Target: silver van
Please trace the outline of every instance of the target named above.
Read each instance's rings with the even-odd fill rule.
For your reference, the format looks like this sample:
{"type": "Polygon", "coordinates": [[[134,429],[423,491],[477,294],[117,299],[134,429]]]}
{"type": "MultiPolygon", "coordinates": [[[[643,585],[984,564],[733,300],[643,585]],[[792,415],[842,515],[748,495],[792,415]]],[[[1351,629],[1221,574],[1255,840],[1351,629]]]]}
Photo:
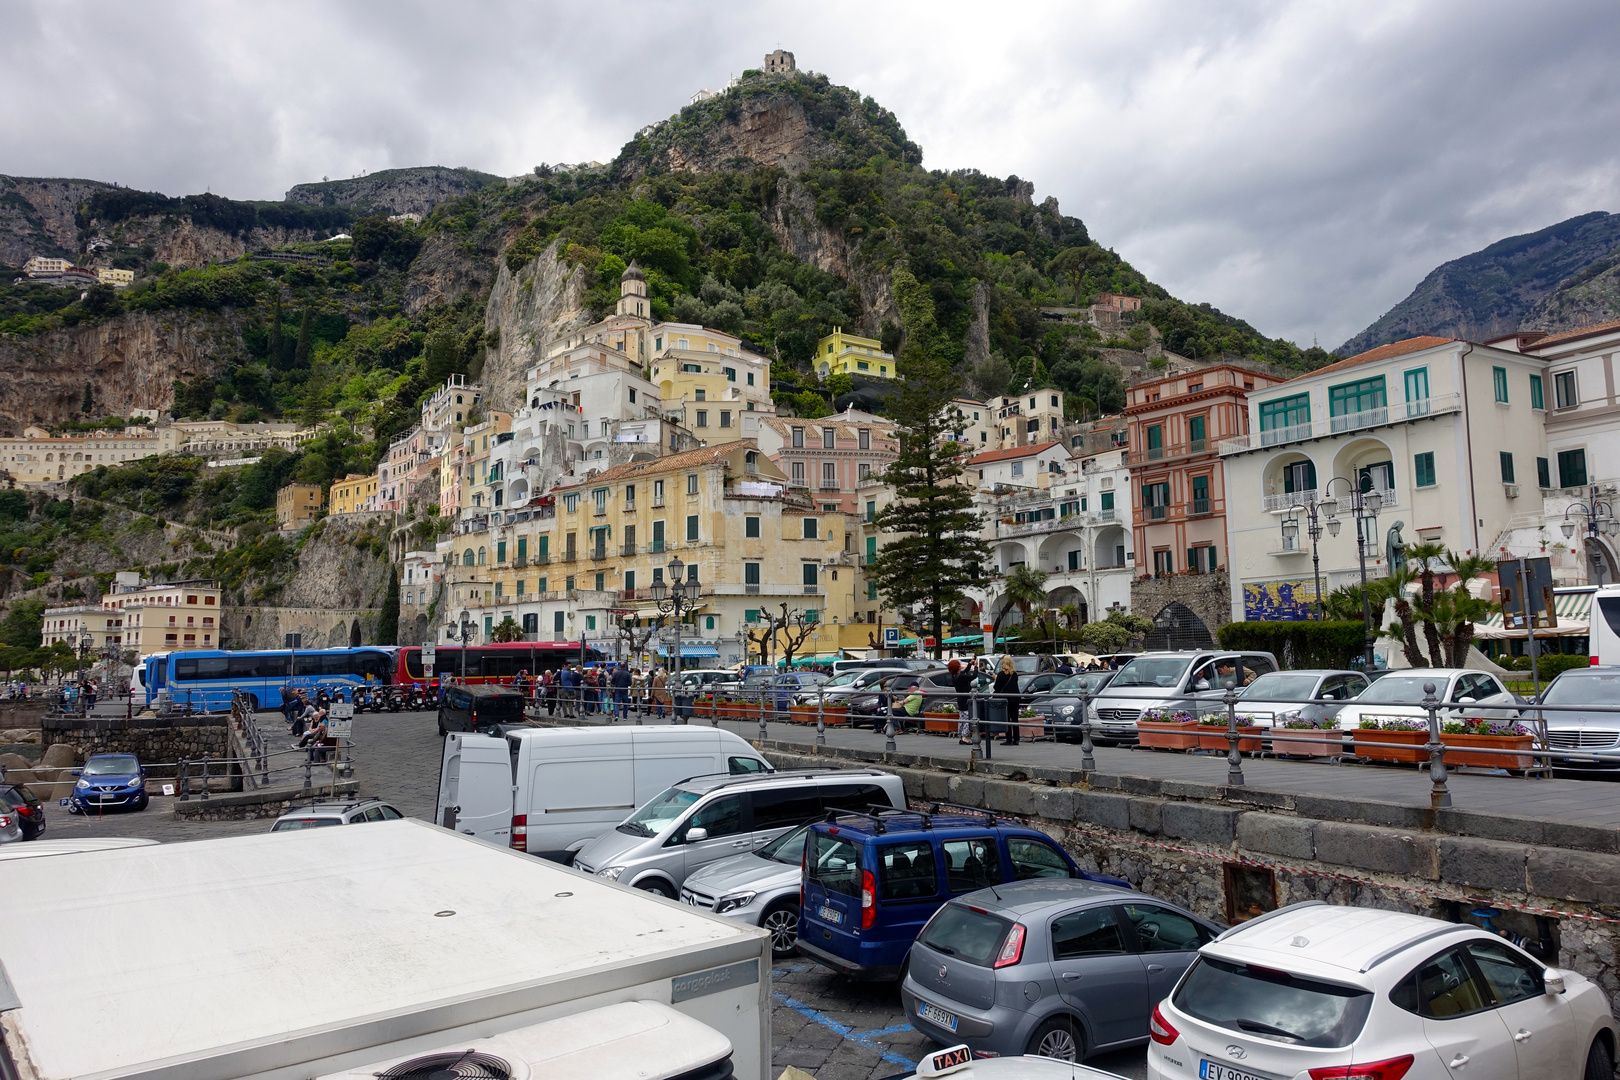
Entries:
{"type": "Polygon", "coordinates": [[[1134,743],[1137,738],[1136,722],[1146,712],[1184,712],[1195,716],[1219,705],[1227,689],[1241,690],[1259,676],[1279,670],[1275,656],[1268,652],[1208,651],[1171,651],[1142,653],[1123,666],[1090,706],[1093,740],[1108,745],[1119,742],[1134,743]]]}
{"type": "Polygon", "coordinates": [[[844,770],[812,769],[746,776],[708,775],[681,781],[652,798],[611,831],[603,833],[580,850],[573,861],[576,869],[675,899],[688,874],[713,861],[755,850],[792,828],[823,817],[830,809],[865,810],[872,806],[905,808],[903,783],[897,775],[873,769],[844,770]]]}

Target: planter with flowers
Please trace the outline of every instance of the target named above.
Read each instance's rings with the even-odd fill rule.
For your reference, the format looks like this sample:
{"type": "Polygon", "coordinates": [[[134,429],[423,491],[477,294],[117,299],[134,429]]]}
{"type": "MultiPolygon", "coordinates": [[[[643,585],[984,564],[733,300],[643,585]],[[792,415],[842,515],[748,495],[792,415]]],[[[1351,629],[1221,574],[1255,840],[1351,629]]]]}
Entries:
{"type": "MultiPolygon", "coordinates": [[[[1198,717],[1195,733],[1197,749],[1225,751],[1229,750],[1229,720],[1225,712],[1212,712],[1198,717]]],[[[1238,747],[1240,753],[1258,753],[1262,747],[1260,736],[1263,730],[1258,726],[1239,723],[1237,730],[1240,736],[1238,747]]]]}
{"type": "Polygon", "coordinates": [[[1337,758],[1343,753],[1343,735],[1336,716],[1312,720],[1293,713],[1283,715],[1272,729],[1272,750],[1273,754],[1317,758],[1337,758]]]}
{"type": "Polygon", "coordinates": [[[954,734],[957,730],[960,717],[957,707],[953,704],[946,704],[937,705],[934,710],[924,713],[924,730],[929,732],[954,734]]]}
{"type": "MultiPolygon", "coordinates": [[[[793,704],[790,710],[792,722],[813,725],[818,723],[818,706],[812,703],[807,705],[803,704],[793,704]]],[[[846,707],[842,705],[834,706],[822,705],[820,716],[826,726],[846,725],[848,721],[846,707]]]]}
{"type": "Polygon", "coordinates": [[[712,695],[702,695],[695,698],[693,706],[693,716],[709,718],[714,717],[716,708],[715,699],[712,695]]]}
{"type": "Polygon", "coordinates": [[[1427,760],[1427,752],[1423,748],[1428,740],[1427,724],[1422,721],[1399,718],[1377,719],[1364,717],[1351,735],[1356,755],[1369,760],[1409,763],[1420,763],[1427,760]],[[1397,743],[1403,746],[1374,746],[1367,743],[1397,743]]]}
{"type": "Polygon", "coordinates": [[[1532,767],[1534,738],[1528,728],[1516,723],[1493,723],[1486,719],[1464,719],[1442,723],[1441,741],[1447,748],[1443,758],[1448,765],[1469,765],[1495,769],[1524,770],[1532,767]],[[1525,751],[1518,754],[1466,752],[1486,748],[1497,750],[1525,751]],[[1453,752],[1452,747],[1461,748],[1453,752]]]}
{"type": "Polygon", "coordinates": [[[1020,739],[1039,739],[1047,734],[1042,715],[1031,706],[1026,706],[1021,707],[1018,716],[1020,739]]]}
{"type": "Polygon", "coordinates": [[[1148,710],[1137,719],[1138,745],[1147,748],[1182,750],[1193,749],[1197,744],[1197,720],[1189,713],[1178,710],[1148,710]]]}

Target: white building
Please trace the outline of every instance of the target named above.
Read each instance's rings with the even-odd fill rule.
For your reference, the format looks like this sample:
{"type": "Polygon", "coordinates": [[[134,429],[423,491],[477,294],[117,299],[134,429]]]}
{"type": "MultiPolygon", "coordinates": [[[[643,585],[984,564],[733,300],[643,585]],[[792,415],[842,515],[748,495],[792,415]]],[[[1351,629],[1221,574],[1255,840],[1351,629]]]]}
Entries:
{"type": "Polygon", "coordinates": [[[1391,529],[1399,528],[1402,543],[1436,542],[1461,553],[1494,555],[1515,516],[1538,507],[1537,472],[1547,454],[1544,360],[1508,350],[1441,337],[1419,337],[1373,349],[1292,380],[1249,393],[1249,434],[1220,443],[1225,482],[1232,610],[1235,619],[1296,619],[1308,616],[1314,597],[1313,553],[1319,559],[1324,592],[1359,580],[1357,525],[1350,508],[1351,489],[1377,493],[1381,507],[1366,536],[1368,577],[1384,577],[1391,529]],[[1305,505],[1334,499],[1341,526],[1337,538],[1327,533],[1325,511],[1318,511],[1324,532],[1313,550],[1305,505]],[[1298,532],[1285,536],[1284,521],[1296,523],[1298,532]]]}

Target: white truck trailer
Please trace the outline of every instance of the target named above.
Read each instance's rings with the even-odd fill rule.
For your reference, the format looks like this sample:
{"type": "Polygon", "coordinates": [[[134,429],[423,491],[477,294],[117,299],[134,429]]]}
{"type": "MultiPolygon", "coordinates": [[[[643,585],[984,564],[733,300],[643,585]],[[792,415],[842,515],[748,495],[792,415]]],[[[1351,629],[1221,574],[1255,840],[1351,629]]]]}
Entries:
{"type": "Polygon", "coordinates": [[[418,821],[396,821],[0,862],[0,1071],[9,1080],[303,1080],[386,1076],[393,1080],[561,1080],[576,1077],[603,1080],[763,1080],[769,1073],[769,937],[764,932],[418,821]]]}

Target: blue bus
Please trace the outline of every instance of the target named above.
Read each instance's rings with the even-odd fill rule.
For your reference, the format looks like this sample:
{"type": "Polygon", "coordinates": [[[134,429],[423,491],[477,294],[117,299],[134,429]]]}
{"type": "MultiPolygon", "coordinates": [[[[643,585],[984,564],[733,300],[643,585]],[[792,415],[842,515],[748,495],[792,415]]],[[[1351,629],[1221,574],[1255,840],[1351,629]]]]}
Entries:
{"type": "Polygon", "coordinates": [[[145,664],[146,705],[152,706],[161,692],[167,691],[175,706],[188,706],[195,711],[223,711],[229,709],[234,691],[249,694],[256,709],[279,709],[285,695],[302,688],[312,696],[318,686],[337,687],[392,683],[396,668],[395,647],[374,646],[351,648],[227,652],[215,650],[179,651],[148,657],[145,664]]]}

